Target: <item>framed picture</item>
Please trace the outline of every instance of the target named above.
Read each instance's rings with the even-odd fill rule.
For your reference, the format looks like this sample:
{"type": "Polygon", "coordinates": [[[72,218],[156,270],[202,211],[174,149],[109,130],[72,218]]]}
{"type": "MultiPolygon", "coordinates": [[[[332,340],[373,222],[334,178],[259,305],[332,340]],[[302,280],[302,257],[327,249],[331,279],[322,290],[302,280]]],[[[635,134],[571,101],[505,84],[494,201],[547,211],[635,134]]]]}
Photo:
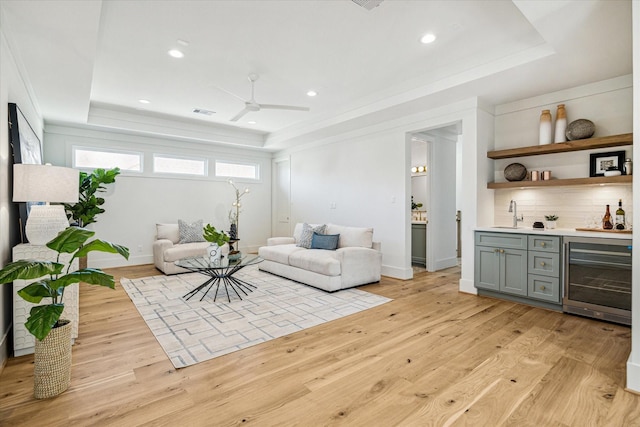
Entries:
{"type": "MultiPolygon", "coordinates": [[[[8,103],[9,136],[10,144],[12,148],[13,160],[14,164],[43,164],[43,152],[42,143],[25,117],[15,103],[8,103]]],[[[21,240],[25,244],[26,240],[24,229],[29,213],[31,206],[41,202],[22,202],[18,204],[20,225],[19,223],[21,240]]]]}
{"type": "Polygon", "coordinates": [[[590,156],[590,177],[604,176],[604,172],[610,167],[615,167],[622,171],[622,169],[625,157],[625,151],[614,151],[616,152],[596,153],[592,153],[590,156]]]}

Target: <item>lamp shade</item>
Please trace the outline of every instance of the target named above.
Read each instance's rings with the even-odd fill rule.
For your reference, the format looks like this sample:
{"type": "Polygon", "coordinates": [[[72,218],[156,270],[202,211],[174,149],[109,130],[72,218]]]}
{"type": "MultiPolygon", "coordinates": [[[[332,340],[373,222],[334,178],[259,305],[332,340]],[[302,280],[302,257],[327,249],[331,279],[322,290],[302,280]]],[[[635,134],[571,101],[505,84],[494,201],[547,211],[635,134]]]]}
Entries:
{"type": "Polygon", "coordinates": [[[75,169],[71,168],[48,165],[24,164],[14,164],[14,169],[13,202],[45,202],[74,203],[78,201],[79,193],[79,171],[75,169]]]}

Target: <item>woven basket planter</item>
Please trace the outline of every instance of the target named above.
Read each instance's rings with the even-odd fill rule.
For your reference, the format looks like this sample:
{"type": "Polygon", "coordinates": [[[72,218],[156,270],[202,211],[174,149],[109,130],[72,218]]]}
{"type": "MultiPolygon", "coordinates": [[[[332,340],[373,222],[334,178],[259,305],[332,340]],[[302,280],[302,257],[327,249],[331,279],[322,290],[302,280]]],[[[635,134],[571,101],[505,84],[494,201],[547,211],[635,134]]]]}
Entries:
{"type": "Polygon", "coordinates": [[[56,396],[65,391],[70,386],[71,372],[71,341],[72,323],[70,321],[63,326],[52,329],[45,339],[41,341],[36,339],[35,345],[34,364],[34,397],[37,399],[44,399],[56,396]]]}

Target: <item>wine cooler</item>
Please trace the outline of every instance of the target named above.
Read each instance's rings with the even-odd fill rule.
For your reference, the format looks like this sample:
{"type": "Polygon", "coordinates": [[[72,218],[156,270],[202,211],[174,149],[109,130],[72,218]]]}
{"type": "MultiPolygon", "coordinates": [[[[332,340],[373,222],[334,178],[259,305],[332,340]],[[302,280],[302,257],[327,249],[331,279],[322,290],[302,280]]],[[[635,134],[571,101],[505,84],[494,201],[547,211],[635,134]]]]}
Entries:
{"type": "Polygon", "coordinates": [[[563,311],[569,313],[610,321],[627,325],[631,324],[632,259],[632,239],[621,239],[564,237],[565,269],[565,281],[563,301],[563,311]]]}

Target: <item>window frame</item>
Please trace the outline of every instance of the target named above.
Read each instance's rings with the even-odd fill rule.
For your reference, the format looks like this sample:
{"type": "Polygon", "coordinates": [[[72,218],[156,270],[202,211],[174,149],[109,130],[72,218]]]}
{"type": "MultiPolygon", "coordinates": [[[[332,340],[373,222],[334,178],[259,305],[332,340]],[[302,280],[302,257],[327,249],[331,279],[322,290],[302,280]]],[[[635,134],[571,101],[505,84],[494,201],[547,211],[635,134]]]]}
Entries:
{"type": "Polygon", "coordinates": [[[223,180],[228,180],[230,179],[238,181],[255,182],[261,182],[261,165],[257,162],[232,160],[220,158],[213,161],[213,176],[218,179],[223,180]],[[228,175],[219,175],[217,171],[217,165],[220,163],[228,164],[232,165],[249,166],[253,167],[255,171],[255,176],[253,177],[238,176],[228,175]]]}
{"type": "Polygon", "coordinates": [[[188,156],[171,154],[163,153],[153,153],[152,156],[151,174],[158,176],[186,177],[209,178],[209,158],[205,157],[197,156],[188,156]],[[203,174],[198,174],[178,172],[170,172],[164,171],[158,172],[155,168],[155,159],[158,157],[182,160],[191,160],[200,161],[204,163],[203,168],[203,174]]]}
{"type": "Polygon", "coordinates": [[[111,169],[116,167],[120,168],[121,173],[128,174],[140,174],[144,173],[144,165],[145,157],[143,152],[139,151],[125,150],[110,148],[92,147],[73,145],[71,151],[71,162],[72,168],[87,171],[92,171],[99,168],[106,169],[111,169]],[[139,160],[140,168],[139,170],[129,169],[124,169],[119,166],[111,166],[107,167],[99,166],[78,166],[76,154],[77,151],[87,151],[101,153],[112,153],[138,156],[139,160]]]}

